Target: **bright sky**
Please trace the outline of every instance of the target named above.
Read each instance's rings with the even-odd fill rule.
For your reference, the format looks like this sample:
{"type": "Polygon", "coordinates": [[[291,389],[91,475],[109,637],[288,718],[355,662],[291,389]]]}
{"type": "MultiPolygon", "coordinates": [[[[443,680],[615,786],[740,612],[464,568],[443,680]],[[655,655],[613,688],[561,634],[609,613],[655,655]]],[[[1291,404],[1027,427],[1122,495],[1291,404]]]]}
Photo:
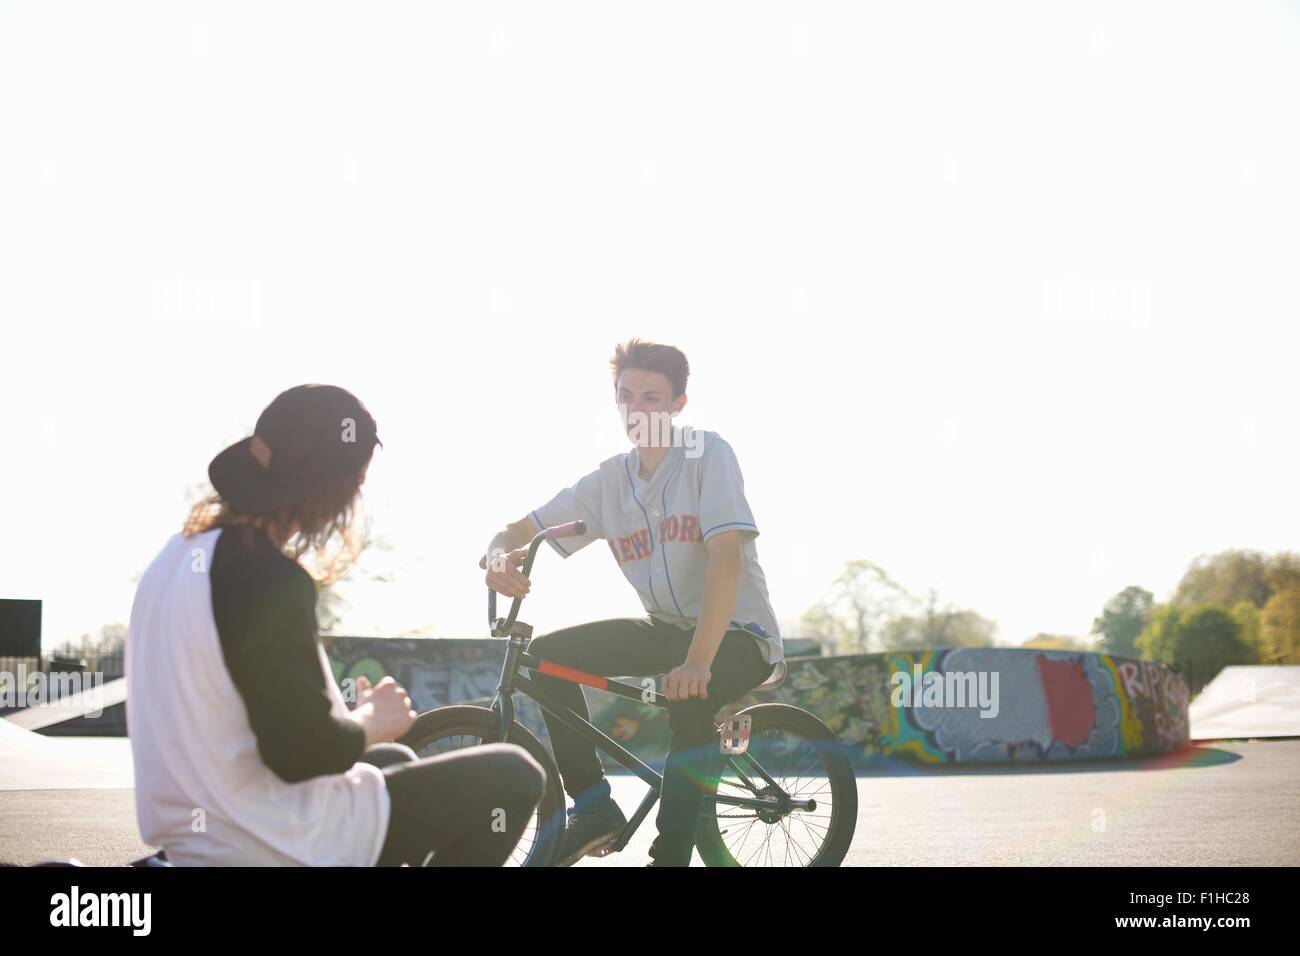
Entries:
{"type": "MultiPolygon", "coordinates": [[[[352,388],[376,415],[385,445],[369,471],[368,510],[391,551],[367,563],[391,583],[349,582],[346,633],[483,635],[484,591],[476,561],[490,535],[624,447],[605,364],[616,341],[637,334],[680,345],[694,367],[683,422],[718,431],[736,448],[762,534],[757,543],[779,618],[792,622],[824,592],[847,559],[868,557],[918,593],[928,588],[1000,622],[1000,641],[1018,643],[1038,631],[1083,635],[1109,595],[1138,583],[1166,598],[1193,556],[1227,548],[1294,549],[1300,541],[1296,358],[1300,309],[1300,10],[1295,3],[931,4],[790,3],[194,4],[0,3],[0,398],[5,411],[0,596],[44,598],[46,646],[129,617],[134,578],[179,525],[214,453],[249,433],[260,411],[282,388],[313,380],[352,388]]],[[[544,552],[523,617],[542,629],[641,609],[604,548],[590,548],[566,563],[544,552]]]]}

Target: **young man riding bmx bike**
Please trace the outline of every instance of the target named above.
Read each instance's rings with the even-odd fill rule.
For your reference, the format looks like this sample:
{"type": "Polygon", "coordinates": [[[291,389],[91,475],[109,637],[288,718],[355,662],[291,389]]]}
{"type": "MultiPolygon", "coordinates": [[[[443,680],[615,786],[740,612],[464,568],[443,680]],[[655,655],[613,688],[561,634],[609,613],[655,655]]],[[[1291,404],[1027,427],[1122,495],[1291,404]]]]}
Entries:
{"type": "MultiPolygon", "coordinates": [[[[741,472],[733,449],[716,433],[673,426],[670,419],[684,408],[689,367],[685,354],[671,346],[633,339],[617,348],[611,361],[616,402],[634,448],[610,459],[492,538],[486,582],[494,591],[512,598],[527,594],[530,582],[519,569],[528,543],[539,530],[579,520],[587,524],[584,536],[548,542],[563,558],[602,538],[647,611],[645,617],[602,620],[559,630],[533,639],[529,650],[544,660],[604,676],[665,676],[659,691],[667,698],[671,738],[650,866],[689,866],[716,738],[713,719],[718,710],[761,685],[778,683],[784,673],[783,648],[754,544],[759,531],[745,497],[741,472]]],[[[613,842],[627,821],[612,795],[594,746],[547,713],[544,717],[566,793],[574,800],[558,862],[567,866],[613,842]]],[[[581,686],[534,672],[534,682],[578,715],[588,716],[581,686]]]]}

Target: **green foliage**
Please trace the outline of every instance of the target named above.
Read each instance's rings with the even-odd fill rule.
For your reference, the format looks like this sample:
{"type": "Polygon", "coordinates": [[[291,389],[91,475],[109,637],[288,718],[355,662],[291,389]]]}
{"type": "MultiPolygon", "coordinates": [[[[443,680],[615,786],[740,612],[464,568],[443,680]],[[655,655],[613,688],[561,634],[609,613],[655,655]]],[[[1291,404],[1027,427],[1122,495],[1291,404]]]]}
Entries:
{"type": "Polygon", "coordinates": [[[1251,650],[1252,659],[1251,663],[1261,663],[1266,662],[1262,642],[1262,611],[1250,602],[1242,601],[1232,607],[1230,613],[1240,626],[1240,635],[1242,640],[1251,650]]]}
{"type": "Polygon", "coordinates": [[[1204,605],[1188,610],[1170,605],[1156,608],[1147,627],[1135,642],[1145,657],[1170,666],[1184,674],[1192,694],[1196,693],[1226,666],[1254,663],[1255,651],[1241,638],[1241,622],[1227,608],[1215,605],[1204,605]]]}
{"type": "Polygon", "coordinates": [[[1171,605],[1159,605],[1152,609],[1146,626],[1134,642],[1135,648],[1142,659],[1168,663],[1172,660],[1174,636],[1179,626],[1182,615],[1181,610],[1171,605]]]}
{"type": "Polygon", "coordinates": [[[1154,598],[1151,592],[1136,586],[1129,586],[1108,600],[1103,609],[1102,615],[1094,620],[1092,633],[1102,635],[1097,649],[1105,653],[1129,657],[1140,656],[1135,641],[1146,626],[1154,604],[1154,598]]]}
{"type": "Polygon", "coordinates": [[[1266,663],[1291,665],[1300,664],[1300,585],[1292,585],[1274,594],[1264,608],[1260,616],[1260,658],[1266,663]]]}
{"type": "Polygon", "coordinates": [[[1289,552],[1282,552],[1270,557],[1268,564],[1268,580],[1271,593],[1270,598],[1280,592],[1300,587],[1300,554],[1289,552]]]}
{"type": "Polygon", "coordinates": [[[1184,609],[1206,604],[1215,604],[1231,607],[1245,600],[1261,609],[1275,593],[1300,584],[1300,555],[1288,552],[1266,555],[1256,551],[1230,550],[1213,555],[1200,557],[1192,562],[1179,584],[1171,603],[1184,609]]]}

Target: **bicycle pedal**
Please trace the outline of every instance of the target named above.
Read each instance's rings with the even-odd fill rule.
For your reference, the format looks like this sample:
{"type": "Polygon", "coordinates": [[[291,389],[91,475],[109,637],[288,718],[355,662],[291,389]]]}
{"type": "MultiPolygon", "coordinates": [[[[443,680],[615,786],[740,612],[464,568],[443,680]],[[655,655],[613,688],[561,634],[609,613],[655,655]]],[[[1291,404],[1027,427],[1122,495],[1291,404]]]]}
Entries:
{"type": "Polygon", "coordinates": [[[747,750],[750,738],[752,726],[752,716],[747,714],[742,714],[728,719],[723,723],[720,734],[720,753],[732,755],[744,754],[747,750]]]}

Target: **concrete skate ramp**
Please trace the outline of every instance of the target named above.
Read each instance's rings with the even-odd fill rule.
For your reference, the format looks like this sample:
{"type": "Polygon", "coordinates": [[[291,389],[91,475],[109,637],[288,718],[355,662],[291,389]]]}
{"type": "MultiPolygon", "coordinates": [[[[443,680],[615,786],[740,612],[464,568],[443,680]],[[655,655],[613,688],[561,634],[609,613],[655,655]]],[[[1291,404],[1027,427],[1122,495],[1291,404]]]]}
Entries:
{"type": "Polygon", "coordinates": [[[127,683],[125,678],[119,678],[67,695],[54,702],[35,705],[8,715],[8,720],[18,727],[31,731],[36,731],[78,718],[96,719],[110,707],[124,703],[127,696],[127,683]]]}
{"type": "Polygon", "coordinates": [[[7,756],[13,754],[39,751],[43,744],[49,743],[46,739],[28,730],[21,728],[9,720],[0,718],[0,755],[7,756]]]}
{"type": "Polygon", "coordinates": [[[1196,740],[1239,739],[1300,736],[1300,666],[1231,666],[1223,669],[1189,705],[1191,739],[1196,740]]]}
{"type": "Polygon", "coordinates": [[[0,790],[99,789],[129,788],[133,786],[133,767],[129,740],[125,738],[70,738],[52,739],[17,726],[7,719],[0,718],[0,790]]]}

